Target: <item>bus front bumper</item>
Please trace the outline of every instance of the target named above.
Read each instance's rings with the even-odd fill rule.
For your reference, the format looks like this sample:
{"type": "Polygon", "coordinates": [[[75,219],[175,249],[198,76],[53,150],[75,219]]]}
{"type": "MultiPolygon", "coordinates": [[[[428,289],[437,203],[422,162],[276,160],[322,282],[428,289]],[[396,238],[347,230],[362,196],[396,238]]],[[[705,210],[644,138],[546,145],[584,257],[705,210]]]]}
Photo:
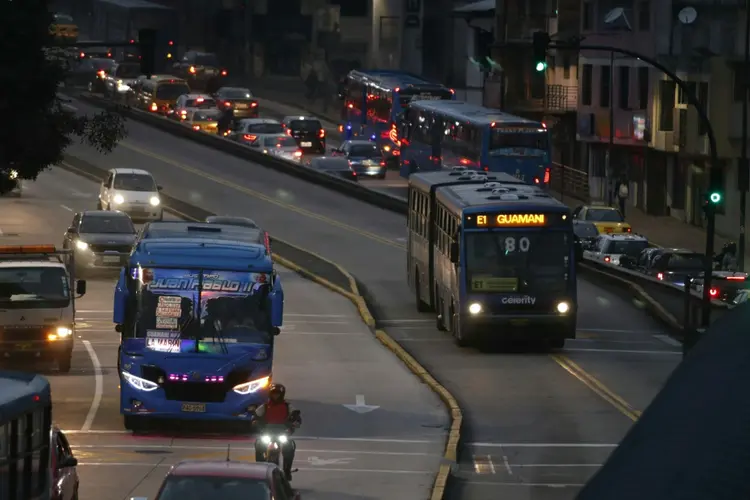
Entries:
{"type": "Polygon", "coordinates": [[[476,315],[466,314],[460,315],[462,330],[473,336],[482,336],[515,340],[535,340],[575,338],[576,324],[575,314],[569,313],[567,314],[530,314],[526,315],[518,314],[509,315],[487,314],[480,314],[476,315]]]}

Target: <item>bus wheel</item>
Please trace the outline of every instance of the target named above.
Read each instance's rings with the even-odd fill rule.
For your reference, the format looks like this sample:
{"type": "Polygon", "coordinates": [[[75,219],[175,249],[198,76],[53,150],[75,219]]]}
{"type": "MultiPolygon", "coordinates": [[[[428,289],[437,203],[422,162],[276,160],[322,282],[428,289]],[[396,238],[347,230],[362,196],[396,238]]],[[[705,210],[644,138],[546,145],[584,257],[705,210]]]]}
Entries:
{"type": "Polygon", "coordinates": [[[419,270],[415,269],[415,299],[417,312],[429,312],[431,308],[428,304],[421,299],[420,290],[420,281],[418,276],[418,271],[419,270]]]}
{"type": "Polygon", "coordinates": [[[143,417],[138,417],[134,415],[124,415],[123,421],[125,429],[134,433],[137,433],[142,431],[144,427],[143,422],[143,417]]]}
{"type": "Polygon", "coordinates": [[[455,343],[460,347],[467,347],[471,345],[471,341],[470,337],[463,332],[459,315],[454,313],[451,307],[452,331],[454,338],[455,343]]]}

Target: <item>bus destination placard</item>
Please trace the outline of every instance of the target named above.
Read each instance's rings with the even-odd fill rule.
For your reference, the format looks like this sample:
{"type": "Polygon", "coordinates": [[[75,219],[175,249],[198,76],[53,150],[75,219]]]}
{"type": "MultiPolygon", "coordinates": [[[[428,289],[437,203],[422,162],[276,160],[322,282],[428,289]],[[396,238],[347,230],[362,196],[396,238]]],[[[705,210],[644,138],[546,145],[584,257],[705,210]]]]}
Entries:
{"type": "Polygon", "coordinates": [[[525,213],[490,213],[486,214],[473,214],[465,216],[465,227],[469,229],[496,228],[540,227],[557,226],[566,221],[567,217],[563,214],[525,213]]]}

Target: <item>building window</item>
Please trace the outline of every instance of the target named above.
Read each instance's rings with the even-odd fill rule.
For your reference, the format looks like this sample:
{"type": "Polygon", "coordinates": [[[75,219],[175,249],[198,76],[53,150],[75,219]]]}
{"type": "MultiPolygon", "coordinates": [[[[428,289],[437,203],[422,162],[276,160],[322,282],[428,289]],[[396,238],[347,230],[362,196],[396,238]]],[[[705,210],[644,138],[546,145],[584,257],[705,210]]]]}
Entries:
{"type": "Polygon", "coordinates": [[[649,0],[643,0],[638,3],[638,31],[645,32],[650,31],[651,5],[649,0]]]}
{"type": "Polygon", "coordinates": [[[329,5],[338,5],[340,9],[340,15],[343,17],[368,17],[368,0],[331,0],[329,5]]]}
{"type": "Polygon", "coordinates": [[[571,63],[570,56],[564,55],[562,59],[563,71],[563,78],[566,80],[570,79],[570,67],[571,63]]]}
{"type": "Polygon", "coordinates": [[[581,100],[583,105],[588,106],[592,105],[592,76],[593,70],[592,65],[588,64],[584,64],[582,67],[581,86],[581,100]]]}
{"type": "Polygon", "coordinates": [[[748,89],[746,88],[744,74],[741,68],[737,67],[734,71],[733,86],[733,95],[734,101],[738,102],[742,102],[748,89]]]}
{"type": "Polygon", "coordinates": [[[667,80],[659,80],[660,111],[659,116],[659,130],[669,132],[674,130],[674,118],[675,96],[675,83],[667,80]]]}
{"type": "Polygon", "coordinates": [[[630,78],[630,66],[623,66],[619,68],[618,82],[618,104],[619,108],[625,110],[629,109],[630,85],[629,76],[630,78]]]}
{"type": "Polygon", "coordinates": [[[594,2],[586,1],[583,3],[582,14],[582,31],[591,31],[593,28],[594,8],[593,3],[594,2]]]}
{"type": "Polygon", "coordinates": [[[611,77],[611,67],[607,65],[608,66],[601,66],[600,71],[599,100],[600,107],[604,108],[608,108],[610,105],[611,77]]]}
{"type": "MultiPolygon", "coordinates": [[[[688,97],[683,90],[681,86],[678,89],[678,104],[685,105],[690,104],[688,97]]],[[[687,81],[686,84],[691,94],[697,98],[697,92],[698,86],[697,82],[691,81],[687,81]]]]}
{"type": "Polygon", "coordinates": [[[644,110],[648,109],[649,89],[649,67],[638,67],[638,96],[639,104],[638,109],[644,110]]]}

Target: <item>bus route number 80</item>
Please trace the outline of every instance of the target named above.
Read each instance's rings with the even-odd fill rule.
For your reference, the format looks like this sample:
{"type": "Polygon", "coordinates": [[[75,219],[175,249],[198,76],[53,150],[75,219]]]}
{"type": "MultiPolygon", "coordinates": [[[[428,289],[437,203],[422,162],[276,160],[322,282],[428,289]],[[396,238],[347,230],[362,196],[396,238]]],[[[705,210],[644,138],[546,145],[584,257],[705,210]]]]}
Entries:
{"type": "Polygon", "coordinates": [[[512,253],[518,251],[525,253],[529,251],[530,247],[530,241],[528,237],[522,237],[518,239],[514,237],[506,237],[504,242],[505,252],[508,253],[512,253]]]}

